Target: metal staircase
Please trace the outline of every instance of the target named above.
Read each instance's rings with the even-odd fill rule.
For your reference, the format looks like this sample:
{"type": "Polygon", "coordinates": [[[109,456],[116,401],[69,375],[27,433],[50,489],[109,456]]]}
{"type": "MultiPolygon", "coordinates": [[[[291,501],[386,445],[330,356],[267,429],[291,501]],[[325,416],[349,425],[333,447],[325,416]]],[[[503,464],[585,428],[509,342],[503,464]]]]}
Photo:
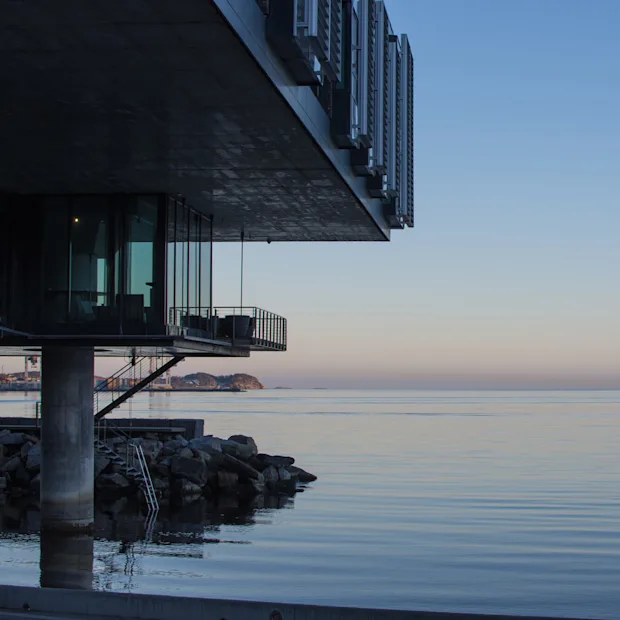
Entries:
{"type": "Polygon", "coordinates": [[[139,443],[135,442],[131,437],[117,426],[106,420],[106,423],[97,425],[97,436],[94,440],[94,445],[96,452],[122,468],[126,477],[134,482],[143,491],[149,512],[159,510],[159,505],[156,490],[155,490],[142,447],[139,443]],[[108,431],[125,441],[126,453],[124,457],[108,445],[101,437],[103,433],[107,436],[108,431]]]}
{"type": "MultiPolygon", "coordinates": [[[[152,481],[142,446],[109,419],[102,423],[102,418],[143,389],[174,366],[183,360],[183,356],[153,358],[145,356],[138,357],[134,355],[128,363],[97,386],[93,394],[93,409],[95,413],[96,433],[94,444],[96,452],[122,468],[126,477],[138,485],[143,492],[149,509],[149,515],[159,509],[157,494],[152,481]],[[108,433],[123,439],[126,448],[124,456],[115,451],[106,441],[108,433]]],[[[40,402],[36,402],[36,417],[38,426],[40,410],[40,402]]]]}
{"type": "Polygon", "coordinates": [[[162,357],[156,358],[158,366],[153,369],[152,357],[142,356],[138,357],[134,356],[129,362],[115,373],[99,384],[94,390],[94,396],[93,409],[95,413],[95,420],[98,421],[140,391],[145,388],[158,378],[184,359],[184,356],[162,357]]]}

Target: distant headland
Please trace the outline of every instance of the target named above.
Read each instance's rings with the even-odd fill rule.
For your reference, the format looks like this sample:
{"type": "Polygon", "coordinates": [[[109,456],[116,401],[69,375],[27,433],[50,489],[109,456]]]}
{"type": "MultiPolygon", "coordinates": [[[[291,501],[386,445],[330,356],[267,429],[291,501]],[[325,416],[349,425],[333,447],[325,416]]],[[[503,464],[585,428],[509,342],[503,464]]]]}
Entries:
{"type": "Polygon", "coordinates": [[[182,376],[172,376],[170,379],[170,386],[172,390],[193,390],[232,391],[261,390],[265,388],[256,377],[248,374],[240,373],[229,375],[214,375],[202,372],[198,372],[182,376]]]}

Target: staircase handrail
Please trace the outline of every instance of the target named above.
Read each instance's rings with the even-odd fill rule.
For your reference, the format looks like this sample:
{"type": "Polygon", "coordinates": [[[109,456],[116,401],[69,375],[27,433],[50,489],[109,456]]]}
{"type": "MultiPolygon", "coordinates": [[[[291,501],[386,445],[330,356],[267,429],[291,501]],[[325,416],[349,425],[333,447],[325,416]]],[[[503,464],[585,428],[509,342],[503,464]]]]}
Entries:
{"type": "Polygon", "coordinates": [[[143,361],[147,359],[144,355],[136,359],[133,359],[114,373],[108,377],[94,388],[95,393],[103,391],[107,389],[110,383],[124,374],[128,371],[133,369],[137,366],[140,366],[143,361]]]}

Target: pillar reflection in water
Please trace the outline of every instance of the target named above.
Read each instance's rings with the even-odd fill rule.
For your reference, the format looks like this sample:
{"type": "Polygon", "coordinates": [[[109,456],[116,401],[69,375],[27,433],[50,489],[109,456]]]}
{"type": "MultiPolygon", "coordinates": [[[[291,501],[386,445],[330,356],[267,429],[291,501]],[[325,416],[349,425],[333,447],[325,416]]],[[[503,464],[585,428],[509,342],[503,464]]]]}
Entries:
{"type": "Polygon", "coordinates": [[[92,535],[84,534],[60,534],[56,532],[42,531],[40,541],[40,587],[57,588],[63,588],[87,590],[92,589],[93,575],[93,556],[94,544],[92,535]]]}

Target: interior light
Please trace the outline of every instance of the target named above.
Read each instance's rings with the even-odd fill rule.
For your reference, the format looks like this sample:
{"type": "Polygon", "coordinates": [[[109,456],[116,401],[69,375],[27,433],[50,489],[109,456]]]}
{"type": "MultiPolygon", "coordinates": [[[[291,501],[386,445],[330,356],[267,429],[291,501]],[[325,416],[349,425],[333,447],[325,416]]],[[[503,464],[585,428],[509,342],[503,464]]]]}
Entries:
{"type": "Polygon", "coordinates": [[[78,217],[74,217],[73,219],[74,223],[78,223],[79,222],[79,218],[78,217]]]}

